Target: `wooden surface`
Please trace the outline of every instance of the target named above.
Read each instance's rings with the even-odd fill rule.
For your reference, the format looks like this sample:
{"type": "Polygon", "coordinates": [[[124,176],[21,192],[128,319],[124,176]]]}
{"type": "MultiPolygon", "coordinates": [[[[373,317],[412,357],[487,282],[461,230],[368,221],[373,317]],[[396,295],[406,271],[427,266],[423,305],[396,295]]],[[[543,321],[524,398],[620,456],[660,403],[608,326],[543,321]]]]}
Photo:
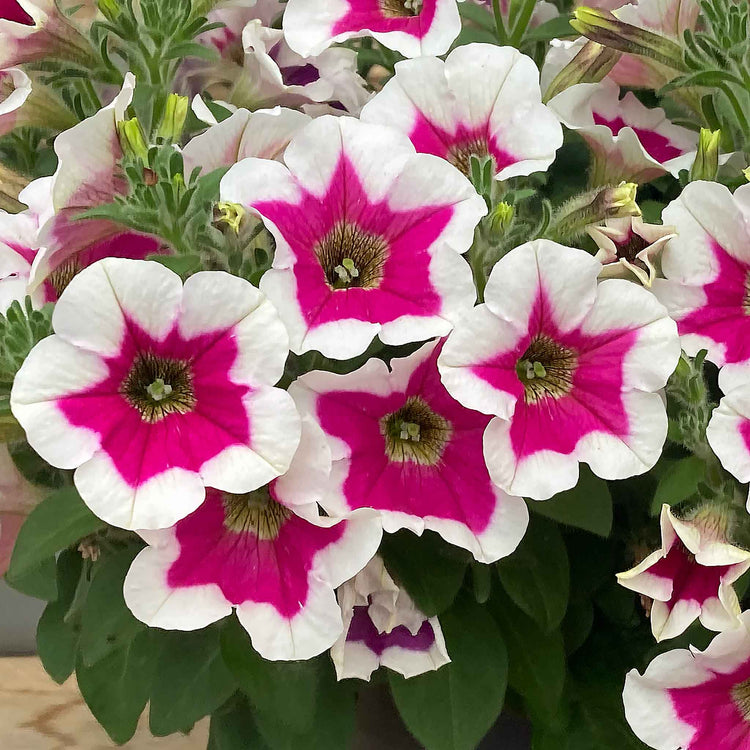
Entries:
{"type": "MultiPolygon", "coordinates": [[[[56,685],[46,674],[35,657],[0,657],[0,749],[5,750],[106,750],[116,747],[92,716],[80,696],[73,677],[62,686],[56,685]]],[[[206,750],[208,728],[206,720],[198,725],[189,737],[178,735],[165,738],[155,738],[150,735],[147,725],[147,712],[145,712],[137,733],[125,747],[131,750],[206,750]]]]}

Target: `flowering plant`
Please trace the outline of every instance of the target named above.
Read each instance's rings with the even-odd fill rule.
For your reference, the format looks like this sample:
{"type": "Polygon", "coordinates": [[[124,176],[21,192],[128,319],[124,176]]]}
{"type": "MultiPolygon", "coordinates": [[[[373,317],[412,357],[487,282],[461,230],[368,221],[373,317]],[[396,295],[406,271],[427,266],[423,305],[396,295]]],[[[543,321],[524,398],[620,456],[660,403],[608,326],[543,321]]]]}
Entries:
{"type": "Polygon", "coordinates": [[[129,741],[146,706],[153,735],[184,733],[210,715],[210,750],[356,747],[370,696],[387,691],[408,732],[427,750],[472,750],[506,709],[531,725],[533,749],[749,750],[750,740],[750,347],[750,17],[744,0],[591,0],[594,7],[560,0],[0,0],[0,570],[11,587],[47,602],[37,633],[39,658],[54,681],[75,677],[86,704],[116,743],[129,741]]]}

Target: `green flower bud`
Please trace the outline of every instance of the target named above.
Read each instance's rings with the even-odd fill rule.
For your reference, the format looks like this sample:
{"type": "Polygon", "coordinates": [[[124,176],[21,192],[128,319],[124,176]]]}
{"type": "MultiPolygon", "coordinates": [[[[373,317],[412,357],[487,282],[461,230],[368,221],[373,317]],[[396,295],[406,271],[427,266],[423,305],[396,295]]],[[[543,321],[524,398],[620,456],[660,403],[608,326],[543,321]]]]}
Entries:
{"type": "Polygon", "coordinates": [[[504,233],[511,226],[515,214],[515,210],[513,206],[505,202],[499,202],[492,210],[489,219],[490,228],[493,233],[504,233]]]}
{"type": "Polygon", "coordinates": [[[216,223],[222,223],[227,225],[237,234],[239,234],[241,221],[245,215],[245,210],[240,204],[224,201],[216,204],[215,208],[216,210],[216,223]]]}
{"type": "Polygon", "coordinates": [[[708,129],[702,128],[700,132],[698,150],[693,164],[690,171],[690,181],[703,180],[712,181],[716,177],[718,170],[719,148],[721,136],[721,130],[713,131],[708,129]]]}
{"type": "Polygon", "coordinates": [[[137,159],[146,165],[148,162],[148,146],[142,128],[136,117],[131,119],[119,122],[117,125],[118,134],[121,146],[125,155],[132,159],[137,159]]]}
{"type": "Polygon", "coordinates": [[[569,63],[560,71],[550,84],[544,96],[543,102],[548,102],[555,96],[573,85],[581,83],[596,83],[602,80],[614,67],[621,57],[623,53],[589,40],[569,63]]]}
{"type": "Polygon", "coordinates": [[[184,126],[188,111],[188,97],[182,96],[175,94],[170,94],[167,100],[165,111],[157,132],[158,137],[174,142],[180,139],[184,126]]]}

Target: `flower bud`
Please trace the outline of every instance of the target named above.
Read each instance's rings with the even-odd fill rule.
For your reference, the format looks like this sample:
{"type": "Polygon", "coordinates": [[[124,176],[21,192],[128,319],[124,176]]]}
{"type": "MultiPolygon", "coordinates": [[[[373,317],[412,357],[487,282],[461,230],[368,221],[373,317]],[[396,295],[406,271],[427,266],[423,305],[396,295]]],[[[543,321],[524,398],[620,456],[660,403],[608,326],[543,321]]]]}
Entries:
{"type": "Polygon", "coordinates": [[[500,202],[491,211],[489,219],[490,228],[492,232],[500,234],[506,232],[512,223],[515,214],[515,210],[513,206],[505,202],[500,202]]]}
{"type": "Polygon", "coordinates": [[[596,83],[602,80],[614,67],[623,53],[589,40],[566,66],[557,74],[548,87],[543,99],[545,103],[561,92],[578,83],[596,83]]]}
{"type": "Polygon", "coordinates": [[[225,224],[231,228],[236,234],[239,234],[240,226],[242,220],[246,212],[243,206],[237,203],[223,201],[216,204],[215,222],[225,224]]]}
{"type": "Polygon", "coordinates": [[[180,140],[184,126],[188,111],[188,97],[182,96],[175,94],[170,94],[167,100],[165,110],[157,132],[158,137],[174,142],[180,140]]]}
{"type": "Polygon", "coordinates": [[[621,21],[610,11],[584,7],[577,8],[574,14],[574,19],[570,21],[571,26],[586,37],[607,47],[627,53],[641,55],[655,60],[676,70],[685,70],[681,46],[665,36],[621,21]]]}
{"type": "Polygon", "coordinates": [[[750,167],[747,167],[744,171],[743,169],[743,174],[749,183],[750,181],[750,167]]]}
{"type": "Polygon", "coordinates": [[[618,186],[604,189],[598,197],[604,202],[604,210],[606,218],[616,218],[641,215],[641,211],[636,202],[636,197],[638,185],[631,182],[621,182],[618,186]]]}
{"type": "Polygon", "coordinates": [[[721,130],[713,131],[708,129],[702,128],[700,132],[698,148],[695,159],[690,171],[690,181],[705,180],[710,181],[714,180],[718,171],[719,148],[721,136],[721,130]]]}
{"type": "Polygon", "coordinates": [[[148,148],[143,131],[140,124],[136,118],[132,118],[117,123],[118,134],[123,153],[128,157],[132,159],[137,159],[146,164],[148,163],[148,148]]]}

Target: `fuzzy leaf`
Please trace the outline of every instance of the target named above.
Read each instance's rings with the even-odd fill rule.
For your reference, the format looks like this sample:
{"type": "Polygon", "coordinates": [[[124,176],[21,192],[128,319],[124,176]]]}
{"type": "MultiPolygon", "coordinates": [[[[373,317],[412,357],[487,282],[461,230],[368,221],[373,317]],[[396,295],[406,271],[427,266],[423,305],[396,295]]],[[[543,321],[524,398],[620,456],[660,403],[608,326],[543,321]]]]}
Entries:
{"type": "Polygon", "coordinates": [[[651,506],[651,515],[658,515],[663,504],[676,505],[686,500],[697,492],[698,484],[704,479],[706,466],[704,462],[696,456],[689,456],[675,462],[660,478],[651,506]]]}

